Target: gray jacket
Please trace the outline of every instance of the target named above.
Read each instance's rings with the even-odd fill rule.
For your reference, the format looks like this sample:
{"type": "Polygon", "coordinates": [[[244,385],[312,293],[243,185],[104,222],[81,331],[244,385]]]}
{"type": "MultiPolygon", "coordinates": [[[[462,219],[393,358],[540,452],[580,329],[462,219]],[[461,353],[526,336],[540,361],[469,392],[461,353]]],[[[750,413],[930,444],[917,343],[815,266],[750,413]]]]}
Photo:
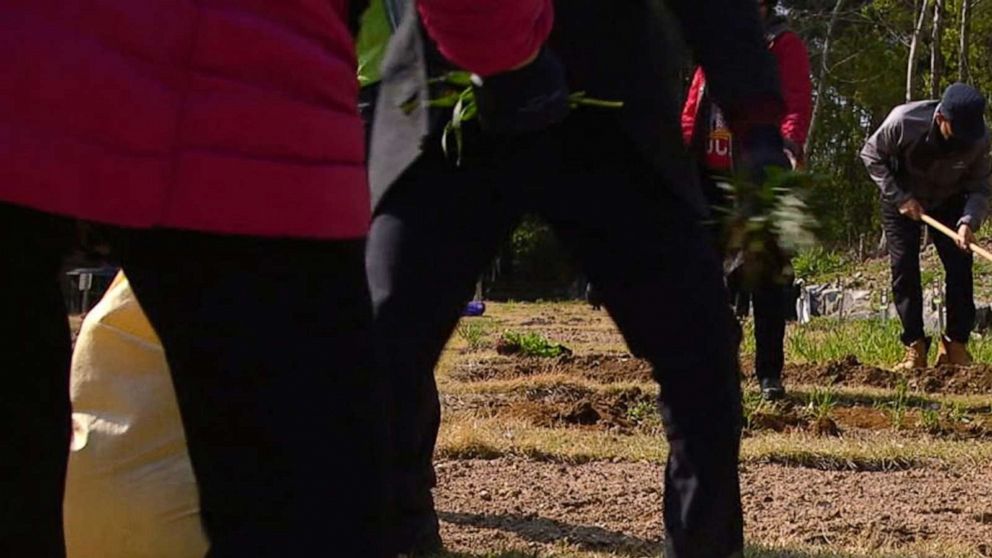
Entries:
{"type": "Polygon", "coordinates": [[[990,176],[992,172],[990,157],[990,136],[987,130],[984,139],[964,152],[955,153],[944,150],[940,144],[939,133],[934,116],[940,102],[931,100],[905,104],[894,108],[881,126],[867,141],[861,152],[861,157],[871,177],[880,188],[883,202],[898,206],[911,198],[916,198],[927,210],[936,207],[953,196],[963,193],[967,196],[964,212],[957,225],[968,224],[976,231],[987,216],[990,194],[990,176]]]}

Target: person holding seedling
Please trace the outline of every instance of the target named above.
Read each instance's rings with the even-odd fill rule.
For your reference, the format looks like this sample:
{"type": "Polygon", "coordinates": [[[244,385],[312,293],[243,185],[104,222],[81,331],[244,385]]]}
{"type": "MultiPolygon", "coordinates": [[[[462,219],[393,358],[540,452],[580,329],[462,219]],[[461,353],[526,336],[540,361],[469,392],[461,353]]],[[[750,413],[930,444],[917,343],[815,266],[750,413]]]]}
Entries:
{"type": "Polygon", "coordinates": [[[896,367],[903,370],[927,367],[931,340],[924,334],[923,299],[919,258],[923,220],[934,230],[933,241],[946,273],[947,325],[939,340],[937,365],[968,365],[973,361],[967,347],[975,319],[971,247],[977,231],[987,216],[990,192],[990,135],[984,119],[986,100],[977,89],[962,83],[955,83],[946,90],[941,99],[908,103],[894,108],[881,126],[867,141],[860,154],[871,177],[881,190],[881,211],[890,259],[894,300],[903,328],[902,341],[906,347],[905,359],[896,367]],[[948,228],[957,234],[953,240],[940,230],[948,228]]]}
{"type": "MultiPolygon", "coordinates": [[[[676,80],[679,61],[657,1],[564,0],[554,3],[555,24],[549,40],[528,66],[496,78],[429,72],[437,53],[456,66],[483,74],[491,51],[473,57],[455,56],[446,40],[425,44],[412,10],[397,28],[384,64],[371,141],[370,172],[374,214],[367,259],[375,312],[375,340],[393,388],[400,530],[397,550],[405,555],[432,555],[441,545],[431,492],[435,479],[431,461],[441,416],[433,371],[480,273],[525,212],[535,212],[550,222],[597,288],[633,353],[650,361],[661,388],[660,405],[670,449],[664,502],[667,552],[670,557],[728,558],[743,553],[743,527],[738,470],[741,421],[737,326],[728,306],[719,257],[702,225],[708,215],[693,161],[680,142],[676,80]]],[[[743,1],[692,0],[667,2],[711,81],[713,90],[739,143],[745,170],[760,183],[768,167],[788,167],[780,130],[782,102],[773,59],[766,47],[756,9],[743,1]]],[[[466,14],[485,9],[496,11],[501,2],[463,4],[466,14]]],[[[535,0],[535,6],[551,11],[551,2],[535,0]]]]}
{"type": "MultiPolygon", "coordinates": [[[[764,273],[747,286],[742,267],[738,266],[729,272],[727,281],[734,301],[743,307],[742,316],[747,314],[747,304],[753,301],[755,349],[755,370],[763,397],[768,400],[779,400],[786,394],[781,380],[784,363],[784,341],[788,299],[787,293],[792,277],[775,273],[764,273]]],[[[785,110],[779,126],[785,142],[785,151],[794,170],[804,162],[804,150],[812,114],[812,89],[808,52],[801,38],[789,28],[787,20],[775,12],[776,0],[760,0],[758,6],[764,26],[766,44],[777,61],[785,110]]],[[[706,187],[708,201],[724,211],[732,202],[731,198],[715,183],[726,182],[740,164],[740,154],[722,111],[710,93],[704,71],[701,67],[696,70],[682,113],[683,142],[700,158],[706,173],[714,178],[706,187]]]]}

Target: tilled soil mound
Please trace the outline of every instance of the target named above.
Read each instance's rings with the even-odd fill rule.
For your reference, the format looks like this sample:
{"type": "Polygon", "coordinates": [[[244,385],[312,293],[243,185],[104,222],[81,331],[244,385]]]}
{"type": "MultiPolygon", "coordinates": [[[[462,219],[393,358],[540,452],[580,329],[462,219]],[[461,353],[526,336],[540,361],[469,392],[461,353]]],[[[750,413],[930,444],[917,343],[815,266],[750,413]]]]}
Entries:
{"type": "MultiPolygon", "coordinates": [[[[965,367],[945,366],[916,370],[909,373],[900,373],[860,363],[855,357],[849,356],[841,360],[820,364],[788,364],[784,374],[788,383],[832,386],[864,386],[893,389],[905,378],[909,390],[930,393],[967,394],[986,394],[992,392],[992,365],[977,365],[965,367]]],[[[604,354],[568,355],[552,359],[512,356],[481,359],[460,364],[452,376],[459,381],[507,380],[539,375],[560,374],[604,383],[652,381],[651,366],[645,361],[628,355],[604,354]]]]}
{"type": "Polygon", "coordinates": [[[786,368],[785,377],[789,382],[797,384],[857,386],[858,385],[894,389],[904,377],[910,389],[929,393],[934,392],[958,394],[982,394],[992,392],[992,367],[985,365],[978,365],[966,367],[945,366],[918,370],[905,374],[862,364],[854,356],[849,356],[844,359],[824,364],[790,365],[786,368]]]}
{"type": "Polygon", "coordinates": [[[462,363],[452,375],[453,379],[463,381],[507,380],[539,375],[560,374],[606,383],[627,382],[646,382],[652,380],[651,366],[645,361],[626,355],[592,354],[588,355],[568,355],[552,359],[520,357],[516,356],[489,358],[462,363]]]}
{"type": "Polygon", "coordinates": [[[856,431],[899,431],[906,435],[927,435],[953,440],[992,439],[992,421],[983,416],[971,416],[961,420],[955,420],[943,415],[934,417],[930,422],[925,420],[920,409],[908,409],[897,415],[892,409],[857,406],[853,407],[839,407],[832,410],[829,416],[815,418],[798,407],[758,412],[751,416],[746,427],[746,436],[764,431],[783,432],[809,432],[819,436],[837,436],[856,431]]]}
{"type": "Polygon", "coordinates": [[[616,391],[597,392],[566,384],[537,388],[531,388],[510,394],[458,396],[444,395],[442,399],[445,410],[472,411],[480,415],[510,419],[523,420],[535,426],[548,427],[573,427],[629,433],[642,427],[653,428],[659,425],[655,395],[635,387],[616,391]]]}

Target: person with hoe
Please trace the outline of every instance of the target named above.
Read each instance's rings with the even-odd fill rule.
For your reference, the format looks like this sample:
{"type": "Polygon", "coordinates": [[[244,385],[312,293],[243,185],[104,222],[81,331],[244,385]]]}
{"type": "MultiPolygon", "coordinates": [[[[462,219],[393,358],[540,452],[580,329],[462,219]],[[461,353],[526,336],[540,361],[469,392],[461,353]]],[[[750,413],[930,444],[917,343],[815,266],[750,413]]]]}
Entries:
{"type": "Polygon", "coordinates": [[[924,333],[923,304],[920,263],[922,221],[933,219],[929,226],[933,229],[942,225],[956,232],[956,240],[942,233],[933,235],[933,241],[946,274],[945,292],[947,325],[939,340],[936,365],[968,365],[973,361],[967,347],[975,319],[971,243],[987,215],[990,191],[990,135],[984,119],[986,100],[979,91],[969,85],[957,83],[950,86],[939,100],[920,101],[897,106],[868,140],[861,151],[861,157],[872,179],[880,187],[881,211],[890,259],[894,300],[903,328],[901,340],[906,347],[905,357],[897,369],[926,368],[931,341],[924,333]]]}

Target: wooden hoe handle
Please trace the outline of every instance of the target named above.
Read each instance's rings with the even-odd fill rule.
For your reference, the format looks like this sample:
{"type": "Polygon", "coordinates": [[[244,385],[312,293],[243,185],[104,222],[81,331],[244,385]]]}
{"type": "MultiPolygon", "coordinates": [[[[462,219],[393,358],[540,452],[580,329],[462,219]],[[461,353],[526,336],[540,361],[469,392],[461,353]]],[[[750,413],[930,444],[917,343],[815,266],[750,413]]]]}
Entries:
{"type": "MultiPolygon", "coordinates": [[[[959,235],[950,228],[928,215],[925,214],[920,217],[925,223],[936,229],[954,240],[959,241],[960,239],[959,235]]],[[[991,262],[992,262],[992,254],[983,248],[974,243],[970,243],[969,248],[972,252],[991,262]]]]}

